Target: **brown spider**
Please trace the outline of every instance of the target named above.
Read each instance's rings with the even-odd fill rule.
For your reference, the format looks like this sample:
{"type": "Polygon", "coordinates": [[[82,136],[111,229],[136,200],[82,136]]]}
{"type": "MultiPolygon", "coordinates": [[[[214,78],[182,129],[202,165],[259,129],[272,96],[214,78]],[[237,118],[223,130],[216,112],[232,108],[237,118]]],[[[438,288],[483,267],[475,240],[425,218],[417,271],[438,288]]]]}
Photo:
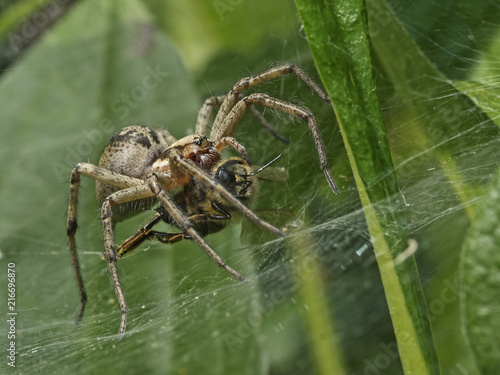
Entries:
{"type": "Polygon", "coordinates": [[[121,310],[120,335],[126,331],[127,306],[119,280],[116,264],[119,257],[132,250],[145,240],[154,238],[166,243],[173,243],[183,239],[192,239],[221,267],[240,280],[245,280],[241,275],[226,264],[204,239],[205,235],[221,230],[231,218],[231,212],[240,212],[249,219],[279,236],[284,236],[283,232],[261,219],[246,206],[254,197],[257,186],[256,175],[262,168],[254,172],[250,166],[249,157],[244,147],[235,139],[231,137],[245,112],[252,104],[256,103],[297,116],[307,121],[313,137],[320,161],[320,165],[332,190],[337,194],[338,190],[329,171],[323,143],[314,117],[310,111],[297,105],[274,98],[262,93],[254,93],[241,98],[240,92],[269,80],[291,73],[295,74],[314,90],[326,103],[330,103],[329,98],[305,73],[293,64],[284,64],[268,70],[258,75],[241,79],[227,95],[210,97],[204,103],[198,114],[195,134],[177,140],[162,128],[156,130],[146,126],[130,126],[122,129],[113,136],[104,151],[97,166],[87,163],[79,163],[72,171],[70,182],[70,195],[67,224],[67,232],[73,264],[78,284],[81,301],[77,322],[82,319],[87,298],[79,264],[75,241],[78,193],[81,173],[96,180],[96,195],[101,205],[101,215],[105,247],[104,256],[107,262],[121,310]],[[115,223],[146,209],[160,202],[160,205],[154,218],[115,250],[113,230],[115,223]],[[161,220],[179,227],[182,233],[165,233],[153,231],[153,227],[161,220]],[[221,160],[219,152],[227,146],[232,146],[242,157],[221,160]],[[220,106],[207,139],[211,111],[214,106],[220,106]]]}

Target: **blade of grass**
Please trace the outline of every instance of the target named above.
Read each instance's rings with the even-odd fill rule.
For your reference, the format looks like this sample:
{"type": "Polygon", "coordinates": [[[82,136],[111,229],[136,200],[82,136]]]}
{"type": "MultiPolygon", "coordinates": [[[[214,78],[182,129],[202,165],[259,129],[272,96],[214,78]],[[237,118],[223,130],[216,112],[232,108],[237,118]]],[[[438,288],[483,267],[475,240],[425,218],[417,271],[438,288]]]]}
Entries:
{"type": "Polygon", "coordinates": [[[294,238],[293,245],[293,250],[296,255],[295,271],[299,280],[299,294],[306,308],[304,312],[309,331],[311,351],[315,354],[313,356],[317,374],[326,375],[332,374],[341,375],[347,374],[344,364],[341,348],[339,347],[337,337],[334,330],[333,323],[328,313],[328,309],[326,301],[326,288],[324,284],[324,280],[319,276],[321,273],[321,268],[314,257],[314,236],[306,232],[294,238]]]}
{"type": "Polygon", "coordinates": [[[407,242],[401,213],[394,208],[400,195],[389,149],[388,141],[379,106],[373,74],[369,43],[367,38],[366,9],[363,1],[311,1],[295,0],[320,75],[332,101],[356,181],[361,202],[374,247],[398,345],[401,361],[405,372],[420,374],[439,374],[439,367],[421,284],[413,255],[406,257],[404,261],[396,263],[395,258],[405,250],[407,242]],[[383,205],[373,204],[384,201],[383,205]]]}

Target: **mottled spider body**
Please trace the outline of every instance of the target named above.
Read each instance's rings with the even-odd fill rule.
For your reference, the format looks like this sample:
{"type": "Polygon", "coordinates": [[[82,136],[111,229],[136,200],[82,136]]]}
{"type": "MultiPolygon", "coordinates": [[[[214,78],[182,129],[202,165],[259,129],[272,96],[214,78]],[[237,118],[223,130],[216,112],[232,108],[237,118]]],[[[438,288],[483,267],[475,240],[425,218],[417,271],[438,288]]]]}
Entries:
{"type": "Polygon", "coordinates": [[[324,146],[314,117],[310,111],[302,107],[259,93],[241,97],[241,91],[286,74],[294,73],[316,92],[326,103],[330,103],[328,97],[302,71],[292,64],[286,64],[271,69],[260,74],[240,80],[227,95],[208,98],[200,109],[194,134],[177,140],[165,130],[136,125],[123,128],[112,137],[102,155],[98,166],[86,163],[79,163],[71,173],[67,229],[72,259],[79,287],[81,306],[77,321],[82,318],[87,298],[80,269],[75,240],[77,225],[77,203],[81,173],[96,180],[96,195],[100,203],[105,249],[104,255],[111,275],[121,311],[120,335],[125,332],[127,309],[116,266],[117,260],[147,239],[156,239],[165,243],[173,243],[183,239],[194,240],[217,264],[239,280],[245,279],[223,261],[204,239],[205,235],[222,230],[237,212],[279,236],[284,236],[283,232],[259,218],[248,206],[255,197],[258,187],[256,174],[261,170],[253,171],[246,150],[232,135],[247,109],[255,103],[294,115],[307,121],[315,143],[322,169],[333,192],[339,192],[328,169],[324,146]],[[157,206],[156,215],[145,225],[115,249],[113,229],[116,223],[143,210],[157,206]],[[154,226],[162,220],[181,229],[178,233],[154,232],[154,226]],[[240,156],[221,160],[220,152],[227,146],[234,148],[240,156]],[[211,110],[215,105],[220,107],[208,135],[211,110]]]}
{"type": "MultiPolygon", "coordinates": [[[[170,191],[178,186],[187,184],[189,180],[189,174],[179,168],[171,170],[171,166],[164,154],[170,146],[180,150],[185,158],[192,160],[205,170],[209,170],[220,160],[220,156],[216,148],[204,137],[193,135],[184,138],[169,145],[168,140],[173,141],[172,137],[162,130],[158,131],[148,126],[135,125],[123,128],[110,139],[100,159],[98,166],[111,172],[143,180],[153,172],[165,172],[166,190],[170,191]]],[[[115,223],[152,207],[158,201],[154,196],[113,206],[113,218],[115,223]]],[[[96,179],[96,196],[100,204],[109,196],[121,188],[96,179]]]]}

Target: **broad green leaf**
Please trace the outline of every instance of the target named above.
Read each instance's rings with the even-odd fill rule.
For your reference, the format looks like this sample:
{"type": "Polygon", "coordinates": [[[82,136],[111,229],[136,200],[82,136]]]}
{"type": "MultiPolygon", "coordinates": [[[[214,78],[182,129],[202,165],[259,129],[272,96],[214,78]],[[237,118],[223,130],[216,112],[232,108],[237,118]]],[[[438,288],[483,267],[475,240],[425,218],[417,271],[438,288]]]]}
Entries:
{"type": "MultiPolygon", "coordinates": [[[[79,301],[65,236],[65,217],[71,169],[80,161],[96,163],[108,139],[121,127],[138,123],[167,128],[177,137],[185,136],[193,127],[201,100],[193,88],[170,42],[156,27],[153,20],[139,1],[83,1],[51,32],[2,77],[0,84],[2,131],[1,159],[11,161],[2,171],[0,180],[1,190],[11,192],[1,196],[2,218],[2,262],[15,262],[17,275],[17,369],[22,373],[80,373],[140,373],[257,373],[261,367],[256,328],[239,334],[238,328],[256,306],[255,283],[241,283],[230,279],[192,243],[179,244],[174,252],[164,246],[153,245],[147,254],[140,251],[121,260],[118,265],[129,308],[128,331],[121,341],[116,336],[120,315],[105,263],[101,258],[100,223],[93,181],[82,176],[79,207],[79,229],[76,237],[89,304],[79,327],[74,324],[79,301]],[[237,290],[248,298],[237,300],[229,296],[237,290]],[[203,267],[194,265],[191,259],[199,259],[203,267]]],[[[118,243],[137,230],[146,215],[138,220],[118,224],[115,239],[118,243]]],[[[249,278],[252,274],[252,264],[225,253],[225,258],[249,278]]]]}

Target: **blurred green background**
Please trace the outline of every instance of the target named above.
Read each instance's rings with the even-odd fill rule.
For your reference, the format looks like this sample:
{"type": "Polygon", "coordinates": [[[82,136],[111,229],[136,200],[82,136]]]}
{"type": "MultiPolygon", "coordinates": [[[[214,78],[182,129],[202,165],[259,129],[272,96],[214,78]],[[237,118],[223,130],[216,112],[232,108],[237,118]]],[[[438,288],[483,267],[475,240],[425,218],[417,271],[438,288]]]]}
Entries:
{"type": "MultiPolygon", "coordinates": [[[[255,165],[261,165],[283,152],[278,165],[290,175],[286,182],[263,181],[255,209],[260,215],[295,229],[286,240],[279,240],[242,221],[207,239],[228,263],[251,280],[246,284],[237,283],[213,264],[194,243],[147,244],[117,263],[130,311],[127,334],[118,341],[119,310],[102,256],[101,222],[92,179],[82,178],[78,220],[77,243],[89,300],[83,322],[75,327],[78,296],[67,245],[65,226],[71,168],[80,161],[96,164],[107,141],[118,128],[136,123],[166,129],[179,138],[193,131],[198,109],[207,96],[225,94],[237,80],[283,62],[295,62],[320,84],[294,1],[138,1],[49,1],[3,2],[0,23],[0,120],[2,129],[0,187],[0,269],[16,263],[17,354],[15,370],[2,363],[2,373],[150,374],[327,374],[330,353],[338,350],[346,374],[403,374],[389,313],[356,188],[333,111],[293,76],[265,84],[257,90],[310,108],[318,119],[332,172],[341,194],[333,196],[318,165],[317,155],[305,123],[269,110],[263,113],[292,144],[286,146],[267,134],[251,116],[246,116],[234,136],[247,147],[255,165]]],[[[426,297],[442,374],[480,374],[460,322],[459,295],[460,251],[478,202],[499,165],[499,137],[494,108],[484,113],[470,100],[449,88],[450,80],[472,80],[492,84],[498,65],[498,4],[464,1],[392,1],[393,15],[367,4],[378,90],[402,197],[398,210],[404,214],[406,231],[419,244],[416,257],[426,297]],[[391,46],[392,22],[400,22],[416,43],[415,51],[391,46]],[[417,54],[431,62],[429,70],[413,69],[417,54]],[[397,63],[406,53],[407,65],[397,63]]],[[[150,217],[149,212],[116,226],[116,243],[125,239],[150,217]]],[[[6,301],[6,277],[1,276],[0,299],[6,301]]],[[[2,348],[7,344],[7,326],[0,324],[2,348]]]]}

